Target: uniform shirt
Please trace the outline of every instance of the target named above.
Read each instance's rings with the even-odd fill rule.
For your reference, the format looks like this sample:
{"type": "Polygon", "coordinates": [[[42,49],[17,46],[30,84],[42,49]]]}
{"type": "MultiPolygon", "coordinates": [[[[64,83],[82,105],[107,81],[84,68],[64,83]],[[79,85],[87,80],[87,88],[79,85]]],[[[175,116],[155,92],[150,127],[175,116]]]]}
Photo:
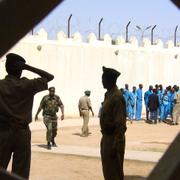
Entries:
{"type": "Polygon", "coordinates": [[[179,104],[180,102],[180,92],[176,92],[174,98],[175,101],[176,99],[176,104],[179,104]]]}
{"type": "Polygon", "coordinates": [[[45,95],[41,101],[40,106],[41,109],[43,109],[43,115],[57,116],[56,115],[57,111],[58,113],[59,107],[61,107],[63,104],[59,96],[55,95],[54,96],[46,95],[46,97],[45,95]]]}
{"type": "Polygon", "coordinates": [[[137,101],[142,101],[143,100],[142,93],[142,89],[139,88],[139,90],[138,88],[136,92],[137,96],[137,101]]]}
{"type": "Polygon", "coordinates": [[[150,90],[149,90],[145,92],[144,95],[144,101],[146,106],[148,106],[149,96],[154,93],[150,90]]]}
{"type": "Polygon", "coordinates": [[[159,106],[159,102],[158,95],[153,93],[154,94],[149,95],[148,104],[148,108],[149,106],[150,111],[157,111],[157,110],[159,106]]]}
{"type": "Polygon", "coordinates": [[[86,96],[82,96],[79,100],[79,104],[78,105],[80,110],[89,110],[91,107],[91,102],[89,97],[85,95],[86,96]]]}
{"type": "Polygon", "coordinates": [[[125,100],[126,104],[126,106],[129,106],[130,102],[130,93],[128,89],[124,89],[123,96],[125,100]]]}
{"type": "Polygon", "coordinates": [[[121,93],[116,87],[110,91],[107,91],[105,94],[105,98],[102,107],[102,109],[100,117],[100,123],[102,134],[107,134],[109,130],[113,132],[111,133],[114,134],[116,139],[120,139],[124,138],[124,134],[126,130],[126,106],[125,101],[122,94],[121,93]]]}
{"type": "Polygon", "coordinates": [[[39,78],[30,80],[26,78],[21,78],[19,79],[11,75],[7,75],[4,80],[0,80],[0,124],[5,124],[5,125],[9,124],[13,124],[21,126],[25,126],[31,122],[32,120],[32,109],[34,96],[36,93],[47,89],[47,80],[43,78],[39,78]]]}
{"type": "Polygon", "coordinates": [[[135,107],[136,103],[136,99],[137,97],[136,92],[134,93],[135,92],[130,92],[130,103],[132,107],[135,107]]]}

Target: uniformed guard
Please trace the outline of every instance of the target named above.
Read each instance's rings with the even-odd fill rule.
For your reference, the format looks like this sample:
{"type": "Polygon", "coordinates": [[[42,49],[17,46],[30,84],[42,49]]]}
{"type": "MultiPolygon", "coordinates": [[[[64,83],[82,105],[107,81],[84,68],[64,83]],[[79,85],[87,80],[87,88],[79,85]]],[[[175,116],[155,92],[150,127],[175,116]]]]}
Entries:
{"type": "Polygon", "coordinates": [[[153,95],[153,87],[154,86],[150,85],[148,90],[144,93],[144,101],[146,109],[146,119],[148,122],[149,118],[149,109],[148,105],[149,101],[149,97],[152,93],[153,95]]]}
{"type": "Polygon", "coordinates": [[[80,117],[81,116],[83,119],[82,133],[81,136],[83,137],[87,137],[89,134],[89,130],[88,126],[89,120],[89,112],[90,110],[92,114],[94,117],[94,113],[92,108],[91,101],[89,97],[91,93],[89,90],[87,90],[83,93],[86,94],[80,98],[79,101],[78,105],[80,117]]]}
{"type": "Polygon", "coordinates": [[[105,180],[124,180],[123,166],[125,146],[126,119],[126,106],[124,98],[122,94],[118,89],[116,85],[116,81],[120,73],[114,69],[108,68],[107,68],[103,66],[102,83],[104,88],[107,89],[102,107],[102,109],[100,117],[100,123],[102,135],[101,144],[101,156],[103,172],[105,180]]]}
{"type": "Polygon", "coordinates": [[[180,116],[180,95],[179,88],[177,85],[175,88],[174,105],[175,104],[173,108],[173,117],[172,122],[173,120],[173,125],[178,125],[178,121],[180,116]]]}
{"type": "Polygon", "coordinates": [[[24,58],[16,54],[11,53],[6,56],[6,70],[8,74],[4,79],[0,80],[0,168],[6,169],[9,163],[9,162],[13,153],[12,168],[12,172],[26,179],[30,178],[29,177],[30,166],[31,156],[31,133],[29,128],[29,124],[32,120],[32,113],[33,99],[35,94],[39,92],[47,89],[47,83],[52,80],[54,76],[42,70],[33,67],[26,64],[24,58]],[[34,73],[39,74],[40,78],[33,79],[21,78],[22,70],[27,70],[34,73]]]}
{"type": "Polygon", "coordinates": [[[51,149],[51,144],[52,142],[52,146],[56,147],[57,146],[54,140],[57,134],[57,121],[58,117],[56,113],[59,111],[59,107],[61,110],[61,120],[65,119],[64,118],[64,106],[59,96],[55,94],[55,87],[50,87],[49,90],[49,95],[44,96],[42,99],[39,107],[35,117],[35,120],[38,120],[38,115],[42,109],[43,111],[43,120],[45,125],[47,129],[46,137],[47,143],[47,148],[50,149],[51,149]]]}

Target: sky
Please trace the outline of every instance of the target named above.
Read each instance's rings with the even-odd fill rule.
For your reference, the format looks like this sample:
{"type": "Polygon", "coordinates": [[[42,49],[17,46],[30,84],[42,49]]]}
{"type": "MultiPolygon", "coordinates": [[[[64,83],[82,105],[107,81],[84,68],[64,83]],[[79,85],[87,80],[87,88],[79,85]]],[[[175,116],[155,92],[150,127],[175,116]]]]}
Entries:
{"type": "MultiPolygon", "coordinates": [[[[129,35],[130,37],[134,36],[140,39],[142,32],[136,28],[137,25],[141,27],[142,30],[151,25],[152,27],[156,24],[156,28],[154,30],[154,39],[161,39],[165,41],[172,39],[173,41],[174,32],[176,25],[179,25],[177,32],[177,40],[180,41],[180,11],[170,0],[66,0],[58,6],[42,21],[34,28],[34,33],[37,33],[38,30],[43,27],[48,33],[48,39],[56,39],[56,34],[60,31],[64,31],[67,35],[67,22],[70,15],[72,13],[71,24],[71,36],[76,32],[80,32],[85,40],[90,32],[94,32],[98,37],[98,23],[103,16],[103,20],[101,24],[101,37],[105,34],[110,34],[114,38],[121,36],[125,37],[125,28],[128,22],[131,21],[129,28],[129,35]]],[[[150,37],[151,29],[144,31],[144,37],[150,37]]]]}

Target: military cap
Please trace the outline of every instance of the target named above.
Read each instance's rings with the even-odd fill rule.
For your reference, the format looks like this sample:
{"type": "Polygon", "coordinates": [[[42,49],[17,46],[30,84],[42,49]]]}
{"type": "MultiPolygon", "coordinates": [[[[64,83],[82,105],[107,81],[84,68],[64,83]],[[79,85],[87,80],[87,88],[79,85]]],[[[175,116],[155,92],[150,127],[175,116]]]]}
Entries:
{"type": "Polygon", "coordinates": [[[91,91],[87,90],[83,93],[85,93],[85,95],[90,95],[91,93],[91,91]]]}
{"type": "Polygon", "coordinates": [[[9,64],[13,64],[20,61],[20,62],[24,62],[25,63],[26,62],[24,58],[19,55],[12,53],[10,53],[6,55],[6,64],[11,65],[9,64]]]}
{"type": "Polygon", "coordinates": [[[104,75],[108,77],[113,79],[117,79],[117,78],[121,73],[116,70],[111,68],[107,68],[104,66],[102,67],[104,75]]]}
{"type": "Polygon", "coordinates": [[[51,87],[50,86],[49,91],[55,91],[55,87],[51,87]]]}

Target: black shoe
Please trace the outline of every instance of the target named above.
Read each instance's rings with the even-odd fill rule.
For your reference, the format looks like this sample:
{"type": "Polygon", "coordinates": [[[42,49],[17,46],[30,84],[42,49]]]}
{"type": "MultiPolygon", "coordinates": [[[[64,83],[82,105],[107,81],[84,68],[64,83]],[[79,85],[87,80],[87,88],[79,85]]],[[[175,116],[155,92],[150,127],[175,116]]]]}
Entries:
{"type": "Polygon", "coordinates": [[[51,145],[49,141],[47,144],[47,149],[50,150],[51,150],[51,145]]]}

